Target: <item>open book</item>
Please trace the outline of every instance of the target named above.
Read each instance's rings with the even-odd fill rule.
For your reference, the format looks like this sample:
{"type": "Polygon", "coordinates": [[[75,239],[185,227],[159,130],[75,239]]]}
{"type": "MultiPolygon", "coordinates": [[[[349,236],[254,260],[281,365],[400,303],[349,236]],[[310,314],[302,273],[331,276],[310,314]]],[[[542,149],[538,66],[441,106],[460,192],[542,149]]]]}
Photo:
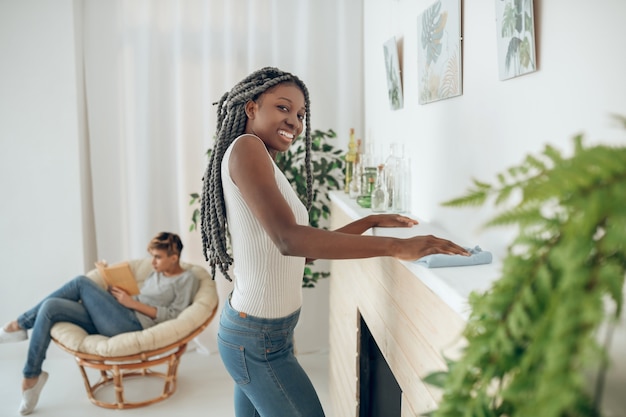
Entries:
{"type": "Polygon", "coordinates": [[[127,292],[130,295],[136,295],[140,293],[140,291],[135,278],[128,262],[123,262],[115,265],[107,266],[97,261],[96,266],[100,274],[107,284],[109,286],[115,286],[120,288],[127,292]]]}

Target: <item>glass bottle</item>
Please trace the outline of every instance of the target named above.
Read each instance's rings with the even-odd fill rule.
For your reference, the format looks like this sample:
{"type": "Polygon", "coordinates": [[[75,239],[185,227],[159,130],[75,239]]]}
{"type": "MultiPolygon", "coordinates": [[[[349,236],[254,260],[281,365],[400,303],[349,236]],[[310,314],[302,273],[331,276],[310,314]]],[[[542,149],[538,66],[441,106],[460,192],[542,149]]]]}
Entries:
{"type": "Polygon", "coordinates": [[[408,162],[404,157],[404,144],[392,143],[390,147],[390,154],[385,163],[384,171],[388,197],[387,209],[392,212],[399,213],[407,212],[408,206],[408,167],[408,162]]]}
{"type": "Polygon", "coordinates": [[[361,189],[362,191],[361,183],[363,175],[363,164],[362,143],[362,139],[357,139],[357,151],[356,158],[353,165],[353,172],[352,177],[350,182],[349,191],[350,198],[356,199],[360,195],[362,194],[361,189]]]}
{"type": "Polygon", "coordinates": [[[357,157],[357,145],[355,139],[355,135],[354,128],[350,128],[350,136],[348,146],[348,151],[345,156],[345,180],[344,189],[345,193],[349,193],[350,189],[350,185],[352,181],[356,161],[357,157]]]}
{"type": "Polygon", "coordinates": [[[360,171],[362,167],[358,162],[353,165],[353,171],[351,179],[349,186],[349,194],[350,198],[355,199],[361,194],[360,189],[360,179],[362,175],[360,171]]]}
{"type": "Polygon", "coordinates": [[[377,173],[377,169],[375,161],[372,152],[371,153],[372,146],[371,142],[366,142],[364,148],[364,152],[360,154],[361,178],[360,185],[361,195],[370,195],[374,187],[377,173]]]}
{"type": "Polygon", "coordinates": [[[375,167],[368,166],[364,168],[363,180],[362,185],[362,190],[361,195],[366,195],[370,196],[375,186],[376,179],[377,175],[377,171],[375,167]]]}
{"type": "Polygon", "coordinates": [[[371,194],[371,208],[373,212],[385,212],[388,204],[387,199],[387,192],[385,183],[384,172],[384,165],[382,164],[378,166],[378,169],[375,186],[371,194]]]}

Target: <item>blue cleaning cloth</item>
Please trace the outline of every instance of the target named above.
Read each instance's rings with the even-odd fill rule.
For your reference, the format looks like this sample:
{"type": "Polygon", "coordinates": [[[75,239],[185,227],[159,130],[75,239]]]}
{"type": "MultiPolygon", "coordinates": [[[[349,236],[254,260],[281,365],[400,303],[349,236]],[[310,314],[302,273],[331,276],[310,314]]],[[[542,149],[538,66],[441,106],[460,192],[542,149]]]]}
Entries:
{"type": "Polygon", "coordinates": [[[475,248],[464,247],[470,254],[470,256],[456,255],[438,254],[428,255],[414,261],[417,264],[430,268],[464,266],[487,264],[492,262],[492,252],[484,251],[478,246],[473,247],[475,248]]]}

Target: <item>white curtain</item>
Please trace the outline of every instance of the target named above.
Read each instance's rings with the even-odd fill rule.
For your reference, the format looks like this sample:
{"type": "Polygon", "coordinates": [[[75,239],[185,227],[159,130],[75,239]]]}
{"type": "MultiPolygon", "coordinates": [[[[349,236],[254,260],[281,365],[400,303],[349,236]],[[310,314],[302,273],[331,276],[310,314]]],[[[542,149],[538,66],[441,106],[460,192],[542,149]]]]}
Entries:
{"type": "Polygon", "coordinates": [[[215,102],[237,82],[249,73],[263,66],[275,66],[298,75],[309,87],[312,104],[312,129],[334,129],[342,136],[337,143],[344,144],[349,127],[362,127],[362,0],[86,0],[81,11],[83,27],[84,82],[97,256],[112,261],[145,256],[145,244],[154,234],[163,230],[178,232],[184,240],[183,260],[206,265],[202,257],[199,231],[188,232],[193,208],[189,206],[190,193],[201,191],[201,179],[207,162],[205,151],[210,147],[215,128],[215,102]]]}

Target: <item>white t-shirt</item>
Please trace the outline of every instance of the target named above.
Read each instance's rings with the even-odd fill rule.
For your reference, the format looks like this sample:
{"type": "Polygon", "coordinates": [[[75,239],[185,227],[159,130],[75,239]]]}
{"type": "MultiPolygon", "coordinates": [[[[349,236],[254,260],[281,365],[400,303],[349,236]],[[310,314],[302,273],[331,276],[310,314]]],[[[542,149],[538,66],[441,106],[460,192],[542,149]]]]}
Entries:
{"type": "MultiPolygon", "coordinates": [[[[286,256],[281,254],[274,243],[254,216],[245,202],[238,188],[231,179],[228,167],[230,155],[234,144],[241,136],[229,146],[224,155],[221,168],[222,180],[227,216],[234,261],[233,276],[234,286],[231,302],[232,307],[236,310],[256,317],[271,318],[285,317],[300,308],[302,304],[302,280],[305,262],[304,257],[286,256]]],[[[270,155],[267,153],[258,157],[267,157],[272,160],[277,186],[294,213],[297,223],[301,225],[308,225],[308,213],[287,179],[274,162],[270,155]]]]}

